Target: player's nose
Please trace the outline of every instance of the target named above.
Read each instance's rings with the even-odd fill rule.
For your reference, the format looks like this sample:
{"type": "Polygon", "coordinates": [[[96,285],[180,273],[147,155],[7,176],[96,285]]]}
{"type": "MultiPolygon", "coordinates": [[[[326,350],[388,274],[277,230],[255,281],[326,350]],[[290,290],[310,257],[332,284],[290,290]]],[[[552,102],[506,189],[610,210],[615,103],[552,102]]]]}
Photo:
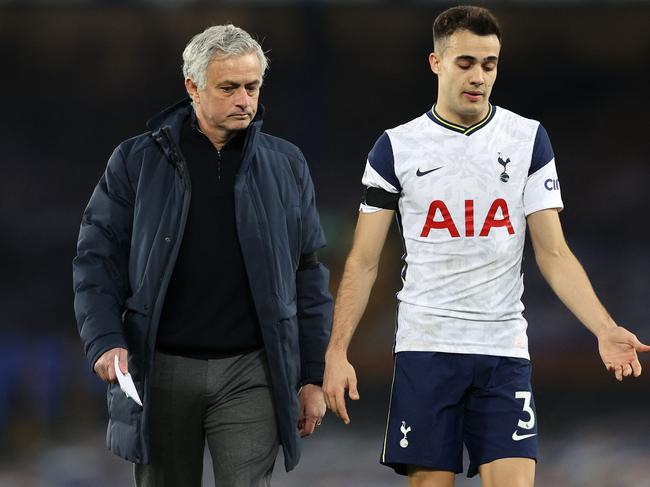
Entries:
{"type": "Polygon", "coordinates": [[[481,66],[477,65],[475,66],[474,66],[470,73],[470,83],[474,85],[481,85],[485,83],[484,71],[483,70],[481,66]]]}

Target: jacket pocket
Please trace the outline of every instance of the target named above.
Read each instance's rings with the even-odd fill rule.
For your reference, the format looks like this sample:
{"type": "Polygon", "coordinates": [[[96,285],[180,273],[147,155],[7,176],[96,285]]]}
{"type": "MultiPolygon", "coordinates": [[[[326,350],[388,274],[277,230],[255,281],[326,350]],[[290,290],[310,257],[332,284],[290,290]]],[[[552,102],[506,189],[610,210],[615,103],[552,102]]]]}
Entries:
{"type": "MultiPolygon", "coordinates": [[[[107,392],[107,401],[109,417],[111,421],[113,421],[129,425],[134,425],[137,421],[138,416],[141,414],[142,408],[141,406],[137,405],[133,399],[127,397],[118,384],[109,384],[107,392]]],[[[142,395],[139,385],[136,382],[136,388],[140,396],[142,395]]]]}

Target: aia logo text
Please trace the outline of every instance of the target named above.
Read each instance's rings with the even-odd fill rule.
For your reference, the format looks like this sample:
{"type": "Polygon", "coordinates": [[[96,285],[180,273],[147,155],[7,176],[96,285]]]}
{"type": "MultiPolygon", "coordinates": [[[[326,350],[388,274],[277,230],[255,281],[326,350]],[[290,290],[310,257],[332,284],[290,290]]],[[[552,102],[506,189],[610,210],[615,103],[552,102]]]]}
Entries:
{"type": "MultiPolygon", "coordinates": [[[[452,238],[459,238],[460,234],[452,216],[443,200],[435,200],[431,202],[424,225],[421,232],[421,237],[428,237],[431,230],[447,230],[452,238]]],[[[488,211],[479,233],[479,237],[488,237],[492,228],[505,227],[511,236],[515,233],[509,217],[509,210],[506,202],[503,198],[498,198],[493,202],[488,211]]],[[[465,237],[475,237],[475,229],[474,200],[465,200],[465,209],[464,213],[465,225],[465,237]]]]}

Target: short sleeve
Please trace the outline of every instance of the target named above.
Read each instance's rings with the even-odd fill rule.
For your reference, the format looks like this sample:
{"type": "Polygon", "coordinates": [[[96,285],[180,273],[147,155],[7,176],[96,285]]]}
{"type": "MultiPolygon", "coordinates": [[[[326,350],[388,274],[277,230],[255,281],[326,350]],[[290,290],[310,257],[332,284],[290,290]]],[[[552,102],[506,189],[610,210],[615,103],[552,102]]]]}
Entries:
{"type": "Polygon", "coordinates": [[[526,216],[537,211],[545,209],[556,208],[561,210],[563,206],[561,195],[560,186],[556,168],[554,154],[549,137],[544,127],[540,124],[537,131],[532,153],[530,167],[527,181],[524,190],[524,208],[526,216]]]}
{"type": "Polygon", "coordinates": [[[401,191],[401,186],[395,173],[394,164],[394,155],[390,138],[385,131],[379,138],[369,153],[361,183],[367,188],[364,192],[364,197],[360,207],[360,211],[367,213],[378,211],[382,209],[396,209],[398,199],[401,191]]]}

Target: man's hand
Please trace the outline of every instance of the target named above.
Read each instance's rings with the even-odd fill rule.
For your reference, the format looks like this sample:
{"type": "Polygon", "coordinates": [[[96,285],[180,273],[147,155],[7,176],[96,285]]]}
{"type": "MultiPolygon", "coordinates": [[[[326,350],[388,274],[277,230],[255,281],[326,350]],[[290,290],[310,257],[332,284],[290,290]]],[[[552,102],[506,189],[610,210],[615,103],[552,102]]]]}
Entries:
{"type": "Polygon", "coordinates": [[[615,376],[618,381],[622,381],[624,377],[632,375],[638,378],[643,370],[637,356],[637,352],[646,352],[650,351],[650,346],[641,343],[634,334],[622,327],[617,326],[608,328],[602,331],[597,335],[598,341],[599,352],[604,363],[608,371],[613,371],[615,376]]]}
{"type": "Polygon", "coordinates": [[[345,424],[349,424],[350,420],[346,409],[345,398],[345,391],[347,388],[350,399],[357,400],[360,398],[357,388],[357,380],[355,371],[353,367],[349,362],[344,354],[331,354],[326,356],[326,363],[323,387],[327,407],[337,415],[345,424]]]}
{"type": "Polygon", "coordinates": [[[313,384],[306,384],[299,390],[300,410],[301,412],[298,423],[299,432],[301,437],[305,437],[310,435],[314,432],[316,427],[320,425],[323,417],[326,412],[326,407],[321,386],[313,384]]]}
{"type": "Polygon", "coordinates": [[[126,349],[120,348],[114,348],[101,355],[94,365],[94,371],[105,383],[117,383],[117,377],[114,368],[114,359],[115,355],[119,355],[119,363],[120,369],[125,375],[128,371],[128,353],[126,349]]]}

